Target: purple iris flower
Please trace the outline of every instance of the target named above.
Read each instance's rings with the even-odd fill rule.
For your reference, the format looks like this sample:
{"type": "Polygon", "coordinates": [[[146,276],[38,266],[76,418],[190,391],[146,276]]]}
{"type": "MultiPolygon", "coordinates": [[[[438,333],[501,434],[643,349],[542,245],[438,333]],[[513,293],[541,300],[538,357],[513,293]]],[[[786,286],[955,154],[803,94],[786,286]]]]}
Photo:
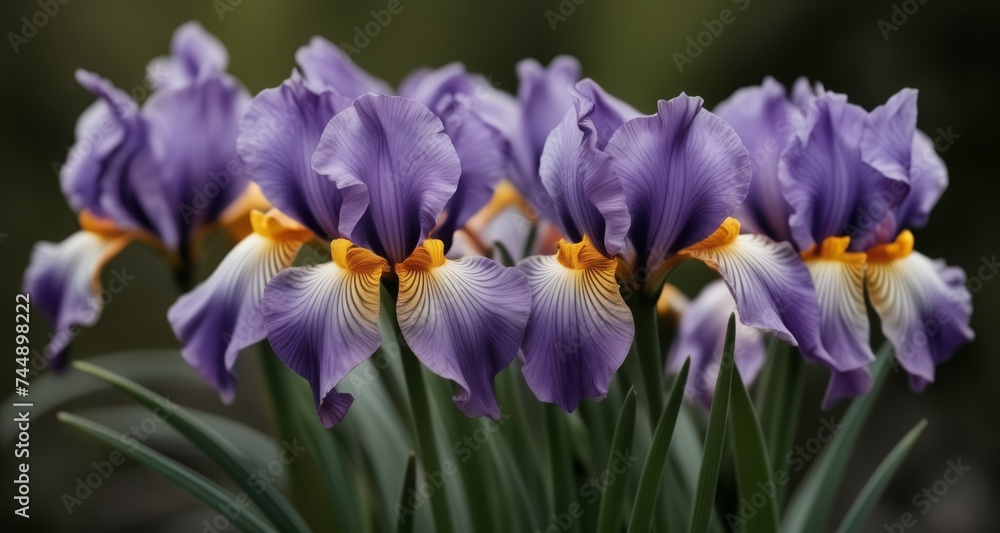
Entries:
{"type": "Polygon", "coordinates": [[[208,225],[229,219],[248,183],[240,170],[235,150],[237,124],[250,98],[239,82],[225,72],[228,55],[220,42],[194,22],[180,26],[173,36],[170,56],[153,60],[148,70],[156,89],[142,107],[106,80],[83,70],[75,75],[80,84],[99,99],[81,115],[76,127],[76,141],[59,173],[62,189],[71,207],[80,214],[82,230],[60,243],[41,242],[36,247],[25,275],[25,290],[34,295],[40,308],[52,321],[54,333],[46,352],[58,369],[62,364],[75,327],[94,325],[102,311],[100,273],[103,264],[137,237],[156,244],[186,262],[194,242],[208,225]]]}
{"type": "Polygon", "coordinates": [[[350,370],[374,353],[382,341],[378,323],[382,279],[399,286],[396,313],[405,342],[430,370],[460,386],[454,400],[468,416],[500,416],[493,390],[493,377],[511,362],[522,339],[531,300],[523,273],[485,258],[445,258],[454,231],[487,203],[508,165],[508,144],[490,98],[483,98],[481,78],[467,74],[461,65],[418,71],[402,82],[399,96],[387,95],[388,85],[360,70],[333,45],[317,37],[295,55],[302,70],[278,88],[266,90],[253,99],[243,123],[238,144],[249,173],[276,209],[271,215],[282,217],[278,239],[259,231],[232,250],[215,274],[171,308],[171,323],[184,344],[185,357],[229,399],[235,382],[231,369],[239,350],[266,337],[280,358],[310,383],[321,422],[332,427],[344,417],[354,398],[334,389],[350,370]],[[289,268],[299,247],[314,235],[329,244],[332,262],[289,268]],[[256,142],[261,130],[276,129],[282,133],[274,142],[256,142]]]}
{"type": "Polygon", "coordinates": [[[572,412],[582,398],[601,398],[629,350],[634,332],[633,317],[619,290],[616,273],[621,274],[650,294],[658,292],[666,274],[680,261],[695,257],[719,272],[732,293],[743,324],[772,332],[819,360],[829,359],[819,340],[819,314],[809,274],[790,245],[776,243],[762,236],[739,235],[739,223],[729,216],[743,200],[750,185],[751,162],[746,149],[728,123],[702,108],[702,99],[684,95],[658,103],[656,115],[644,116],[588,79],[577,83],[572,92],[574,105],[548,137],[541,159],[540,177],[565,237],[555,256],[532,256],[517,266],[526,273],[532,294],[532,309],[523,347],[525,379],[538,398],[572,412]]]}
{"type": "Polygon", "coordinates": [[[812,275],[821,312],[821,340],[833,358],[829,365],[834,372],[824,405],[831,406],[837,399],[863,394],[872,386],[868,364],[875,358],[870,347],[865,291],[882,321],[883,332],[895,347],[897,360],[910,373],[913,389],[920,390],[933,379],[935,365],[948,359],[958,346],[974,338],[968,324],[972,310],[962,271],[913,252],[913,235],[907,228],[925,225],[931,209],[947,185],[947,170],[927,137],[916,128],[916,90],[904,89],[870,113],[846,101],[845,97],[799,81],[790,100],[782,86],[770,78],[760,86],[741,89],[717,108],[717,113],[731,123],[754,156],[754,188],[737,214],[746,230],[793,243],[812,275]]]}

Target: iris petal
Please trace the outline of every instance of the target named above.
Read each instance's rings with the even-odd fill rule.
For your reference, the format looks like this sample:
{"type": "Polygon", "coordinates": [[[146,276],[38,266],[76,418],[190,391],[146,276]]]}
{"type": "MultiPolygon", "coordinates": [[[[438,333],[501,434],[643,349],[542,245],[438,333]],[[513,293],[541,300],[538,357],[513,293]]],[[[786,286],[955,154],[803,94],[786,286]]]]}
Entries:
{"type": "Polygon", "coordinates": [[[517,265],[526,274],[531,292],[531,313],[522,347],[525,364],[522,369],[525,380],[538,399],[557,404],[565,411],[572,412],[583,398],[605,398],[612,378],[627,356],[634,333],[634,324],[631,313],[621,297],[615,275],[617,260],[604,257],[587,241],[575,245],[562,241],[555,256],[532,256],[517,265]]]}
{"type": "Polygon", "coordinates": [[[515,268],[506,268],[487,258],[471,257],[454,260],[445,260],[443,242],[429,238],[406,260],[396,265],[395,269],[399,277],[399,294],[396,311],[402,333],[416,356],[435,374],[455,382],[460,388],[453,401],[469,416],[500,416],[493,389],[493,378],[511,363],[522,341],[529,315],[531,298],[525,275],[515,268]]]}
{"type": "Polygon", "coordinates": [[[320,419],[324,426],[331,427],[340,422],[352,400],[351,395],[337,392],[334,388],[349,372],[378,349],[381,339],[378,325],[380,288],[380,277],[389,267],[384,259],[343,239],[336,239],[331,244],[332,262],[308,267],[295,267],[285,270],[274,277],[264,290],[263,305],[264,322],[268,338],[275,352],[290,368],[309,382],[320,419]]]}
{"type": "Polygon", "coordinates": [[[316,90],[331,89],[341,96],[352,99],[367,93],[392,94],[391,86],[382,80],[370,75],[350,60],[341,49],[325,39],[317,36],[311,39],[309,44],[298,49],[295,55],[296,60],[310,86],[316,90]]]}

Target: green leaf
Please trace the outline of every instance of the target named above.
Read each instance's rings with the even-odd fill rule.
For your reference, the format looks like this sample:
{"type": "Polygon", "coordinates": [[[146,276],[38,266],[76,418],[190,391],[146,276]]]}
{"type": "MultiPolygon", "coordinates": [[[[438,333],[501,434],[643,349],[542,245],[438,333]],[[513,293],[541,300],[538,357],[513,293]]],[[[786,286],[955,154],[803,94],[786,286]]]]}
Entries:
{"type": "Polygon", "coordinates": [[[662,481],[666,461],[682,403],[690,366],[690,358],[687,358],[670,392],[666,406],[659,419],[641,475],[628,529],[631,533],[645,533],[649,531],[654,509],[662,481]]]}
{"type": "MultiPolygon", "coordinates": [[[[796,430],[804,385],[804,366],[802,358],[797,352],[792,352],[788,343],[772,337],[766,366],[757,384],[758,398],[757,406],[763,433],[772,465],[776,465],[792,448],[796,430]]],[[[779,507],[783,504],[787,483],[777,486],[776,502],[779,507]]]]}
{"type": "Polygon", "coordinates": [[[506,266],[510,267],[516,265],[516,261],[508,249],[503,243],[499,241],[495,241],[493,244],[494,249],[499,253],[500,257],[500,263],[506,266]]]}
{"type": "Polygon", "coordinates": [[[77,361],[72,364],[76,369],[105,381],[127,394],[154,413],[163,411],[164,420],[172,426],[218,465],[254,502],[267,517],[282,531],[310,531],[309,527],[294,508],[275,487],[273,483],[266,484],[263,490],[251,482],[257,469],[242,451],[205,423],[182,408],[139,384],[85,361],[77,361]]]}
{"type": "MultiPolygon", "coordinates": [[[[619,457],[623,454],[629,456],[635,431],[636,395],[634,389],[630,389],[627,395],[618,419],[605,472],[617,473],[613,467],[614,464],[622,462],[619,457]]],[[[626,484],[625,479],[627,472],[618,475],[614,482],[607,487],[602,498],[599,513],[597,533],[610,533],[620,531],[620,511],[623,506],[623,496],[626,484]]]]}
{"type": "Polygon", "coordinates": [[[854,400],[844,415],[843,421],[826,447],[820,454],[793,496],[783,518],[781,531],[819,531],[826,528],[830,511],[844,473],[848,459],[862,427],[875,402],[888,374],[892,357],[892,346],[887,342],[879,351],[875,361],[871,366],[873,374],[873,385],[869,393],[854,400]]]}
{"type": "Polygon", "coordinates": [[[720,370],[712,400],[704,449],[689,531],[693,533],[703,533],[708,531],[712,515],[725,439],[727,421],[729,413],[731,386],[734,363],[735,314],[731,314],[728,324],[720,370]]]}
{"type": "MultiPolygon", "coordinates": [[[[396,510],[408,508],[407,500],[409,491],[416,491],[416,461],[415,454],[411,451],[408,456],[402,488],[396,510]]],[[[396,529],[397,533],[412,533],[415,516],[404,517],[400,516],[397,519],[397,525],[396,529]]]]}
{"type": "Polygon", "coordinates": [[[734,364],[732,394],[730,401],[732,437],[735,467],[740,499],[750,502],[755,500],[754,496],[759,492],[763,491],[762,487],[772,487],[774,492],[770,493],[764,492],[766,502],[762,508],[756,508],[756,503],[752,504],[757,511],[749,519],[740,515],[740,519],[746,523],[743,531],[750,533],[771,533],[778,530],[777,487],[772,478],[772,469],[762,430],[749,395],[738,369],[734,364]]]}
{"type": "Polygon", "coordinates": [[[133,459],[182,488],[215,510],[226,515],[236,526],[245,531],[253,533],[273,532],[277,531],[212,481],[141,443],[107,427],[66,412],[61,412],[57,415],[59,420],[95,437],[123,453],[126,457],[133,459]],[[233,518],[231,514],[233,509],[242,509],[240,513],[233,518]]]}
{"type": "Polygon", "coordinates": [[[839,527],[836,533],[855,533],[861,531],[864,522],[871,510],[878,501],[896,472],[927,425],[926,418],[908,432],[883,460],[861,490],[839,527]]]}

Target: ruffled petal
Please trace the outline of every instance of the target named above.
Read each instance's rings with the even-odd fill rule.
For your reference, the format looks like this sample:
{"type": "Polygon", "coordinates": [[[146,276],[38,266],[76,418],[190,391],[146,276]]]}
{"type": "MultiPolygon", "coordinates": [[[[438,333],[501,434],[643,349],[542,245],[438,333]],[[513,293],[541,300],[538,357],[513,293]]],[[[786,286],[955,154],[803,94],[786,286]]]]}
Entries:
{"type": "Polygon", "coordinates": [[[874,355],[870,347],[870,329],[864,295],[865,254],[849,252],[849,237],[832,237],[825,240],[822,244],[803,253],[803,257],[812,277],[820,310],[821,339],[828,352],[833,356],[832,368],[844,372],[864,367],[874,360],[874,355]]]}
{"type": "Polygon", "coordinates": [[[610,157],[602,151],[614,131],[628,119],[639,114],[607,93],[589,79],[580,82],[574,91],[575,111],[567,112],[563,120],[550,134],[541,157],[540,172],[542,182],[553,201],[555,211],[565,235],[576,243],[587,236],[603,255],[616,255],[624,249],[630,221],[622,186],[612,166],[610,157]]]}
{"type": "Polygon", "coordinates": [[[456,190],[461,171],[458,155],[441,122],[428,108],[413,100],[400,97],[368,94],[358,98],[352,107],[335,116],[326,127],[312,161],[314,170],[329,177],[341,189],[360,185],[367,190],[369,206],[352,233],[355,242],[386,258],[393,264],[404,260],[430,233],[448,201],[456,190]]]}
{"type": "Polygon", "coordinates": [[[226,70],[228,63],[228,53],[224,46],[218,39],[208,32],[197,22],[191,21],[182,25],[175,30],[171,43],[171,56],[154,59],[147,69],[153,84],[159,89],[172,86],[182,86],[220,74],[226,70]]]}
{"type": "Polygon", "coordinates": [[[176,335],[183,345],[182,356],[202,377],[216,388],[225,402],[231,402],[235,395],[236,379],[232,371],[235,361],[241,350],[261,341],[266,337],[261,302],[266,285],[277,273],[291,265],[303,243],[313,238],[311,232],[278,212],[272,211],[266,215],[258,211],[251,214],[254,231],[235,246],[216,268],[210,277],[190,292],[181,296],[168,311],[168,318],[176,335]]]}
{"type": "Polygon", "coordinates": [[[744,199],[748,191],[752,171],[750,157],[735,131],[720,118],[702,108],[703,99],[682,95],[671,100],[659,102],[657,114],[628,121],[613,135],[606,148],[624,189],[632,219],[630,236],[635,248],[639,266],[655,269],[671,254],[710,236],[744,199]]]}
{"type": "Polygon", "coordinates": [[[416,356],[435,374],[455,382],[460,389],[454,398],[455,403],[468,416],[487,416],[498,418],[501,414],[493,391],[493,382],[496,375],[511,363],[522,341],[530,310],[531,298],[525,275],[516,269],[503,266],[485,257],[469,257],[456,260],[445,260],[443,242],[429,238],[409,258],[395,266],[399,279],[399,294],[396,311],[402,333],[416,356]]]}
{"type": "Polygon", "coordinates": [[[526,274],[531,292],[531,312],[522,349],[525,364],[522,369],[525,380],[538,399],[559,405],[564,411],[573,412],[583,398],[604,399],[614,374],[626,358],[634,336],[634,324],[631,313],[621,297],[615,275],[617,260],[604,257],[587,241],[573,245],[561,240],[556,256],[532,256],[517,265],[526,274]]]}
{"type": "MultiPolygon", "coordinates": [[[[690,375],[685,391],[686,396],[700,400],[706,405],[710,404],[721,363],[724,344],[730,313],[737,312],[735,300],[723,281],[715,281],[708,284],[685,308],[681,316],[676,335],[668,355],[667,368],[670,373],[678,373],[687,357],[691,358],[690,375]]],[[[745,384],[749,386],[756,378],[766,359],[765,337],[762,331],[745,325],[738,320],[735,331],[735,361],[745,384]]]]}
{"type": "Polygon", "coordinates": [[[966,277],[960,268],[947,266],[942,260],[935,261],[913,250],[913,235],[905,230],[893,244],[877,247],[868,253],[867,284],[869,297],[882,322],[882,330],[895,347],[896,359],[911,376],[911,386],[918,391],[934,380],[935,367],[951,358],[956,348],[974,339],[974,334],[969,325],[972,311],[971,296],[965,285],[966,277]]]}
{"type": "Polygon", "coordinates": [[[273,278],[264,291],[263,304],[264,323],[271,346],[286,365],[310,383],[320,421],[327,427],[332,427],[341,421],[353,399],[349,394],[336,392],[335,387],[353,368],[375,352],[381,340],[378,322],[380,303],[380,277],[389,267],[384,259],[343,239],[336,239],[331,244],[332,262],[308,267],[294,267],[281,272],[273,278]]]}
{"type": "Polygon", "coordinates": [[[307,45],[299,48],[295,55],[296,62],[312,87],[316,89],[330,88],[340,95],[352,99],[367,93],[392,94],[392,90],[388,83],[369,74],[355,64],[336,46],[322,37],[314,36],[307,45]]]}
{"type": "Polygon", "coordinates": [[[833,359],[825,349],[820,336],[821,313],[809,271],[789,243],[776,243],[761,235],[746,234],[740,235],[740,223],[730,217],[712,236],[680,253],[701,260],[720,273],[733,294],[742,324],[769,331],[785,341],[798,346],[808,360],[832,363],[833,359]]]}
{"type": "Polygon", "coordinates": [[[264,90],[253,99],[243,119],[237,141],[237,151],[245,164],[249,177],[259,184],[264,194],[273,205],[323,238],[329,240],[349,235],[367,207],[367,195],[363,186],[359,184],[339,188],[326,177],[318,174],[312,169],[311,159],[327,124],[338,112],[350,107],[352,101],[327,89],[314,91],[306,87],[305,81],[296,73],[278,88],[264,90]]]}
{"type": "Polygon", "coordinates": [[[50,320],[52,331],[51,339],[45,349],[45,356],[57,371],[63,368],[68,349],[79,328],[93,326],[100,316],[106,299],[122,291],[130,277],[123,269],[122,277],[125,281],[113,280],[105,291],[101,284],[101,271],[104,265],[131,241],[133,237],[125,235],[111,236],[84,230],[75,233],[60,243],[38,242],[33,249],[24,280],[24,292],[30,295],[32,304],[36,305],[50,320]]]}

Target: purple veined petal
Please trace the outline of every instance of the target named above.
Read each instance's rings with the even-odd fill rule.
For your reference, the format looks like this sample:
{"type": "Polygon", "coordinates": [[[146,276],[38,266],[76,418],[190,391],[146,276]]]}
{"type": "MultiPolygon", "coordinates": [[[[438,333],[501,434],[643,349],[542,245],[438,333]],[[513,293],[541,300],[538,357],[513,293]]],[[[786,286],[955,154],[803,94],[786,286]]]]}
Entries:
{"type": "Polygon", "coordinates": [[[891,222],[893,209],[905,199],[909,190],[907,182],[885,175],[862,161],[861,139],[870,121],[869,114],[859,107],[847,102],[845,96],[823,92],[812,101],[809,124],[800,130],[782,156],[779,166],[779,179],[784,196],[793,210],[789,222],[795,244],[801,250],[806,250],[830,237],[849,236],[854,250],[862,250],[871,244],[872,235],[891,222]]]}
{"type": "Polygon", "coordinates": [[[349,235],[368,206],[367,193],[362,185],[356,184],[341,188],[312,169],[311,160],[327,123],[339,112],[350,107],[352,101],[327,89],[316,91],[309,89],[301,76],[295,73],[279,87],[262,91],[252,100],[242,120],[236,148],[244,163],[249,177],[259,184],[264,194],[273,205],[323,238],[329,240],[349,235]]]}
{"type": "Polygon", "coordinates": [[[781,192],[778,176],[778,161],[785,148],[804,119],[801,110],[788,100],[784,86],[768,76],[761,85],[742,88],[716,107],[713,111],[732,126],[748,150],[753,164],[753,176],[747,198],[736,210],[733,216],[741,222],[745,232],[765,235],[776,241],[792,241],[788,220],[791,210],[781,192]]]}
{"type": "Polygon", "coordinates": [[[627,356],[634,334],[634,322],[630,311],[621,297],[615,275],[617,260],[604,257],[588,241],[572,245],[561,240],[556,256],[532,256],[519,263],[518,268],[526,274],[531,292],[531,312],[522,346],[524,361],[522,372],[528,385],[539,400],[556,404],[566,412],[574,411],[582,399],[589,398],[604,399],[612,378],[627,356]]]}
{"type": "Polygon", "coordinates": [[[177,337],[182,342],[182,356],[202,377],[218,390],[224,402],[229,403],[235,397],[236,378],[232,371],[240,351],[266,338],[261,304],[266,284],[279,272],[292,264],[303,243],[315,238],[311,232],[277,211],[265,214],[255,210],[251,215],[254,232],[238,243],[225,257],[208,279],[178,299],[168,311],[168,319],[177,337]]]}
{"type": "Polygon", "coordinates": [[[410,73],[399,85],[398,95],[416,100],[429,108],[437,114],[440,110],[436,107],[444,99],[451,95],[462,94],[470,95],[475,89],[472,78],[467,72],[463,64],[459,62],[453,62],[437,69],[422,68],[410,73]]]}
{"type": "Polygon", "coordinates": [[[389,84],[367,73],[353,62],[341,49],[322,37],[314,36],[306,46],[302,46],[296,51],[295,58],[310,86],[315,89],[330,88],[342,96],[352,99],[367,93],[392,94],[393,92],[389,84]]]}
{"type": "Polygon", "coordinates": [[[817,295],[808,270],[789,243],[776,243],[760,235],[746,234],[740,235],[740,223],[730,217],[711,237],[681,252],[681,256],[690,256],[702,261],[718,272],[729,287],[736,302],[742,324],[770,332],[786,342],[797,346],[808,360],[834,364],[835,357],[828,353],[821,337],[821,310],[817,303],[817,295]]]}
{"type": "MultiPolygon", "coordinates": [[[[24,292],[30,295],[33,303],[50,319],[52,335],[45,349],[45,356],[57,371],[65,366],[68,349],[79,327],[92,327],[100,317],[106,296],[101,284],[101,270],[105,264],[131,242],[132,235],[106,235],[81,229],[60,243],[40,242],[35,245],[25,275],[24,292]]],[[[109,285],[110,294],[122,291],[121,283],[116,280],[109,285]],[[113,283],[119,283],[118,288],[112,287],[113,283]]]]}
{"type": "Polygon", "coordinates": [[[352,369],[374,353],[381,342],[378,320],[380,304],[380,278],[389,268],[384,259],[343,239],[336,239],[331,244],[332,262],[313,266],[289,268],[276,275],[266,287],[263,299],[264,323],[271,346],[286,365],[309,382],[321,423],[330,428],[341,421],[354,397],[348,394],[336,392],[335,387],[352,369]]]}
{"type": "Polygon", "coordinates": [[[965,285],[966,277],[961,268],[948,266],[941,260],[935,261],[913,250],[913,235],[905,229],[894,243],[878,247],[868,252],[867,285],[870,301],[881,319],[883,332],[895,348],[896,359],[911,376],[911,387],[918,391],[934,380],[935,367],[951,358],[956,348],[974,339],[974,333],[969,326],[972,311],[971,296],[965,285]]]}
{"type": "Polygon", "coordinates": [[[228,63],[228,53],[223,44],[214,36],[206,31],[198,22],[190,21],[175,29],[171,42],[171,56],[154,59],[147,68],[148,76],[154,87],[158,89],[183,86],[221,74],[226,70],[228,63]]]}
{"type": "Polygon", "coordinates": [[[639,266],[655,270],[671,254],[694,244],[711,235],[746,197],[752,173],[751,161],[746,149],[733,129],[720,118],[702,108],[703,99],[682,94],[671,101],[658,101],[658,111],[655,115],[632,119],[619,128],[606,147],[624,190],[632,220],[629,236],[635,248],[639,266]]]}
{"type": "Polygon", "coordinates": [[[863,161],[884,175],[899,181],[909,181],[913,139],[916,130],[917,114],[917,91],[913,89],[903,89],[894,95],[884,104],[873,110],[869,115],[860,140],[861,157],[863,161]]]}
{"type": "Polygon", "coordinates": [[[457,187],[461,171],[459,157],[440,120],[425,106],[408,98],[368,94],[356,99],[353,106],[335,116],[326,127],[312,161],[313,169],[331,179],[341,189],[358,186],[366,187],[369,203],[368,208],[352,232],[353,241],[388,259],[391,264],[403,261],[430,233],[457,187]]]}
{"type": "Polygon", "coordinates": [[[523,339],[531,303],[531,294],[524,274],[515,268],[505,267],[485,257],[470,257],[453,260],[445,259],[443,241],[428,238],[410,257],[394,266],[399,278],[399,294],[396,311],[402,334],[418,359],[434,373],[458,384],[459,390],[453,401],[468,417],[489,416],[496,420],[500,415],[493,388],[494,377],[512,362],[523,339]]]}
{"type": "Polygon", "coordinates": [[[833,409],[840,400],[859,397],[865,395],[871,390],[873,383],[873,378],[868,365],[853,370],[843,371],[832,370],[830,380],[822,404],[822,409],[827,410],[833,409]]]}
{"type": "MultiPolygon", "coordinates": [[[[684,392],[687,397],[697,399],[705,405],[710,405],[721,363],[724,343],[730,314],[737,311],[732,295],[724,282],[714,281],[707,285],[686,307],[680,319],[677,332],[668,355],[667,370],[672,373],[679,372],[686,358],[691,357],[690,376],[684,392]]],[[[735,361],[745,384],[749,386],[759,373],[766,359],[765,337],[762,331],[745,325],[738,321],[735,332],[735,361]]]]}
{"type": "Polygon", "coordinates": [[[821,339],[826,349],[833,357],[831,368],[836,371],[845,372],[864,367],[874,361],[875,357],[870,347],[870,328],[864,294],[864,282],[866,259],[863,253],[849,252],[849,237],[829,237],[822,244],[803,253],[803,259],[810,272],[816,291],[820,312],[821,339]]]}
{"type": "Polygon", "coordinates": [[[937,152],[932,140],[923,131],[915,130],[911,150],[912,157],[909,169],[909,194],[896,211],[897,229],[908,228],[919,228],[925,226],[932,210],[948,185],[948,171],[944,162],[937,152]]]}
{"type": "Polygon", "coordinates": [[[602,150],[614,131],[627,119],[639,115],[634,110],[605,92],[595,83],[588,79],[580,82],[573,91],[575,110],[568,111],[562,121],[550,134],[541,157],[539,170],[542,182],[554,204],[555,213],[565,235],[574,242],[580,242],[586,235],[603,255],[610,256],[623,251],[631,219],[626,205],[624,192],[608,156],[602,150]]]}

